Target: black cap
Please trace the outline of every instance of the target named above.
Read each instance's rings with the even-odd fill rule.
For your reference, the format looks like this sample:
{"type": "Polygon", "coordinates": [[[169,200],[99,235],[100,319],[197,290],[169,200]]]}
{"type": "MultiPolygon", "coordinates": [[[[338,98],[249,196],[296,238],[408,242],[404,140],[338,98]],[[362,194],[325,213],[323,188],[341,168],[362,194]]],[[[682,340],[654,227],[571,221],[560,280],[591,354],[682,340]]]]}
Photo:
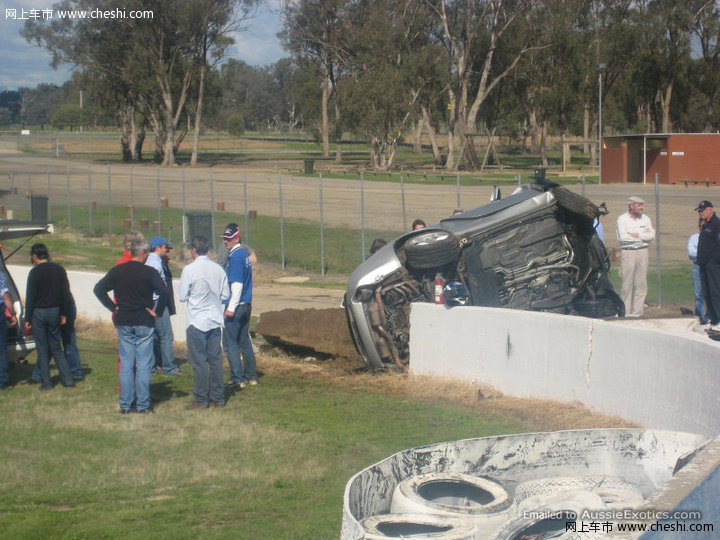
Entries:
{"type": "Polygon", "coordinates": [[[698,211],[703,211],[708,208],[713,208],[713,204],[706,200],[704,200],[700,202],[695,210],[698,211]]]}

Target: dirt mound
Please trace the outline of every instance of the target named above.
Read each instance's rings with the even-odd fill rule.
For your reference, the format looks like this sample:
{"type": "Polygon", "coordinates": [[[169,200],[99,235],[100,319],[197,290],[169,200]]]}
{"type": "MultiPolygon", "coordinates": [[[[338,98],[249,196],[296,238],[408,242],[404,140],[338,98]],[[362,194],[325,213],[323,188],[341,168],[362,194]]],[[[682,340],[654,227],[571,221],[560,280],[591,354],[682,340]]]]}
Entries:
{"type": "Polygon", "coordinates": [[[271,311],[262,313],[255,330],[261,335],[272,345],[299,351],[305,351],[311,354],[343,358],[355,361],[362,361],[353,344],[346,321],[344,310],[340,308],[328,309],[287,309],[279,311],[271,311]]]}

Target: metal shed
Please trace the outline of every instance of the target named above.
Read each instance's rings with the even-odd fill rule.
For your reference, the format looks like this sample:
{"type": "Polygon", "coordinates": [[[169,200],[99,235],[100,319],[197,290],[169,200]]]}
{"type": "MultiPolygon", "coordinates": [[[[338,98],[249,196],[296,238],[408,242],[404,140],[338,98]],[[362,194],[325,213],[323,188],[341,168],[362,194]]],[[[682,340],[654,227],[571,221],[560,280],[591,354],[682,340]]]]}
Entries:
{"type": "Polygon", "coordinates": [[[697,134],[647,134],[608,136],[602,137],[602,164],[601,183],[652,183],[657,172],[661,184],[704,184],[708,186],[720,183],[720,134],[699,133],[697,134]]]}

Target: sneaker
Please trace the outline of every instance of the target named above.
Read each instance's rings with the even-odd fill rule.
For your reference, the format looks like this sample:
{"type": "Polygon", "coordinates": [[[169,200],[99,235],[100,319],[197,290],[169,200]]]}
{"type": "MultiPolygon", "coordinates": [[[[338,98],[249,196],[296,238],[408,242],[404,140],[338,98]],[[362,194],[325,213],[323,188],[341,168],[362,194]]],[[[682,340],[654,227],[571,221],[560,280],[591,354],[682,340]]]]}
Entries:
{"type": "Polygon", "coordinates": [[[252,379],[247,383],[251,386],[255,386],[258,385],[258,381],[256,379],[252,379]]]}
{"type": "Polygon", "coordinates": [[[242,389],[246,388],[247,384],[245,381],[242,381],[237,384],[237,386],[241,389],[242,389]]]}
{"type": "Polygon", "coordinates": [[[154,410],[150,409],[139,409],[135,411],[139,414],[152,414],[154,410]]]}
{"type": "Polygon", "coordinates": [[[720,323],[717,324],[713,325],[712,324],[709,328],[710,331],[716,332],[720,332],[720,323]]]}
{"type": "Polygon", "coordinates": [[[119,413],[123,415],[131,413],[133,411],[130,409],[122,409],[122,407],[119,411],[119,413]]]}
{"type": "Polygon", "coordinates": [[[225,407],[226,403],[224,402],[210,402],[209,405],[210,407],[215,408],[220,408],[225,407]]]}

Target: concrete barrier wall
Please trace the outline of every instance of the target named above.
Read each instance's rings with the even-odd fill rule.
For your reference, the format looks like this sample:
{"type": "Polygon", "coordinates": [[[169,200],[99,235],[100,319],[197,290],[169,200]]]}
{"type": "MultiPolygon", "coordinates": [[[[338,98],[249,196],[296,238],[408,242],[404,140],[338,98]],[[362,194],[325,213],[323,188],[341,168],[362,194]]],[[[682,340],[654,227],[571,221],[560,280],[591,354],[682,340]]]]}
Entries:
{"type": "MultiPolygon", "coordinates": [[[[98,301],[93,292],[94,285],[103,277],[105,273],[84,271],[67,271],[71,289],[77,305],[79,316],[85,319],[111,322],[111,313],[98,301]]],[[[175,342],[185,342],[186,317],[185,305],[178,301],[177,297],[178,279],[173,280],[177,313],[171,319],[175,342]]],[[[26,266],[8,265],[9,270],[21,294],[24,298],[26,289],[27,275],[32,267],[26,266]]]]}
{"type": "Polygon", "coordinates": [[[450,309],[432,304],[415,303],[411,311],[410,372],[417,375],[433,375],[480,382],[491,386],[505,393],[520,397],[580,402],[598,412],[619,416],[647,427],[698,433],[713,437],[720,433],[720,346],[711,340],[702,341],[655,330],[634,327],[618,322],[533,312],[477,307],[458,307],[450,309]]]}

